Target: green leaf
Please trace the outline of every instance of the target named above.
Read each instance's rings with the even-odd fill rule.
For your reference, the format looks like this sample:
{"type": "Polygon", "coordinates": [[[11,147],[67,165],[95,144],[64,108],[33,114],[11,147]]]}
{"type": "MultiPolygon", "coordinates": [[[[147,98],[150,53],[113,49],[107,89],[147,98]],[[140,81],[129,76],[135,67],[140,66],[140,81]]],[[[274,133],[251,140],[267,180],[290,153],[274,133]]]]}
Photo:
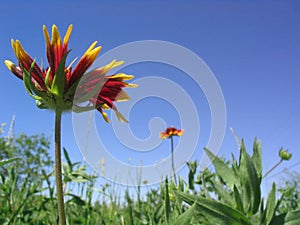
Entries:
{"type": "Polygon", "coordinates": [[[69,169],[70,167],[72,171],[73,166],[68,153],[66,149],[64,147],[63,150],[64,156],[67,162],[69,169]]]}
{"type": "Polygon", "coordinates": [[[299,225],[300,223],[300,210],[295,211],[289,212],[288,212],[285,217],[284,221],[284,225],[299,225]]]}
{"type": "Polygon", "coordinates": [[[296,210],[298,211],[287,212],[289,213],[283,213],[279,215],[274,217],[270,223],[269,225],[299,225],[300,223],[300,210],[296,210]]]}
{"type": "Polygon", "coordinates": [[[169,195],[169,187],[168,180],[166,177],[165,184],[165,197],[164,195],[165,199],[164,198],[165,202],[164,200],[165,213],[165,216],[167,224],[169,224],[170,215],[171,209],[169,195]]]}
{"type": "Polygon", "coordinates": [[[276,187],[275,183],[273,183],[271,192],[269,193],[266,205],[266,224],[269,224],[271,221],[273,219],[277,203],[276,205],[276,187]]]}
{"type": "Polygon", "coordinates": [[[66,82],[65,67],[66,60],[68,53],[69,55],[70,49],[62,58],[60,62],[57,70],[54,76],[52,83],[51,89],[51,93],[52,93],[61,99],[63,99],[65,87],[66,82]]]}
{"type": "Polygon", "coordinates": [[[71,193],[69,193],[66,195],[73,197],[66,203],[71,202],[76,203],[74,204],[81,206],[83,206],[87,203],[79,196],[75,195],[71,193]]]}
{"type": "Polygon", "coordinates": [[[239,175],[238,170],[238,166],[237,161],[234,155],[232,153],[232,167],[231,168],[234,172],[236,177],[240,176],[239,175]]]}
{"type": "Polygon", "coordinates": [[[240,211],[244,213],[244,211],[243,202],[242,202],[240,194],[238,190],[234,184],[234,195],[237,209],[240,211]]]}
{"type": "Polygon", "coordinates": [[[196,203],[194,203],[191,207],[182,214],[179,216],[178,217],[173,224],[174,225],[185,225],[189,223],[189,222],[192,218],[196,208],[196,203]]]}
{"type": "Polygon", "coordinates": [[[262,175],[262,153],[261,142],[259,140],[255,139],[253,146],[253,151],[252,160],[257,172],[258,175],[261,179],[262,175]]]}
{"type": "Polygon", "coordinates": [[[178,185],[178,190],[183,191],[184,191],[185,187],[185,183],[184,179],[180,176],[177,177],[179,178],[178,185]]]}
{"type": "Polygon", "coordinates": [[[156,223],[154,224],[158,223],[158,222],[163,216],[163,214],[164,208],[162,203],[159,203],[157,207],[154,211],[153,215],[153,219],[156,223]]]}
{"type": "Polygon", "coordinates": [[[175,191],[176,195],[180,198],[186,202],[191,205],[196,203],[196,208],[199,212],[210,220],[211,220],[215,223],[223,225],[252,225],[248,218],[245,216],[239,211],[227,205],[212,199],[205,198],[185,193],[175,191]]]}
{"type": "Polygon", "coordinates": [[[212,185],[214,188],[217,195],[221,200],[222,198],[222,202],[223,202],[229,205],[230,206],[234,207],[235,205],[234,199],[231,194],[232,193],[227,190],[226,189],[222,183],[218,182],[219,183],[215,182],[213,183],[212,184],[212,185]]]}
{"type": "Polygon", "coordinates": [[[222,178],[227,185],[228,185],[232,190],[234,185],[237,181],[234,171],[230,168],[228,166],[226,163],[216,156],[209,150],[206,148],[204,148],[205,151],[208,156],[212,162],[215,168],[217,175],[222,178]]]}
{"type": "Polygon", "coordinates": [[[260,181],[260,180],[256,171],[256,169],[252,161],[252,160],[246,150],[245,145],[243,140],[242,139],[240,154],[240,161],[239,165],[240,177],[239,175],[241,188],[240,190],[243,190],[242,200],[244,203],[244,210],[248,211],[254,214],[256,213],[259,207],[261,198],[260,181]]]}
{"type": "Polygon", "coordinates": [[[9,158],[11,159],[0,160],[0,167],[1,167],[14,161],[18,160],[18,158],[9,158]]]}

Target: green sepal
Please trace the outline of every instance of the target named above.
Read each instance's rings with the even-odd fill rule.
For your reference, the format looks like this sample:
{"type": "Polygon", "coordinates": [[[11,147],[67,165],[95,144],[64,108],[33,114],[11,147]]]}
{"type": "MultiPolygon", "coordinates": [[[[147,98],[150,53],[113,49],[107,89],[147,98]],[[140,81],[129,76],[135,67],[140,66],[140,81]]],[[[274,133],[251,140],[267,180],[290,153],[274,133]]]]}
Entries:
{"type": "Polygon", "coordinates": [[[33,83],[32,82],[32,75],[31,77],[32,72],[35,62],[35,60],[34,60],[31,65],[29,73],[25,68],[22,68],[23,72],[23,78],[25,89],[31,97],[35,99],[36,100],[42,100],[42,96],[39,96],[38,93],[35,93],[35,89],[37,89],[33,83]],[[34,95],[34,93],[36,94],[38,95],[34,95]]]}
{"type": "Polygon", "coordinates": [[[36,100],[41,100],[42,98],[38,96],[34,95],[30,87],[30,83],[29,78],[25,73],[25,70],[23,73],[23,81],[26,92],[33,98],[36,100]]]}
{"type": "Polygon", "coordinates": [[[67,88],[67,92],[65,94],[65,98],[67,99],[71,99],[73,100],[76,89],[80,81],[80,79],[78,80],[74,83],[70,86],[72,87],[67,88]]]}
{"type": "Polygon", "coordinates": [[[65,66],[67,55],[68,55],[70,51],[68,51],[62,58],[60,62],[57,70],[54,76],[52,83],[51,89],[51,93],[55,95],[59,99],[63,100],[64,93],[66,81],[65,70],[65,66]]]}
{"type": "Polygon", "coordinates": [[[43,109],[49,109],[49,106],[42,101],[38,100],[36,100],[36,104],[38,108],[43,109]]]}

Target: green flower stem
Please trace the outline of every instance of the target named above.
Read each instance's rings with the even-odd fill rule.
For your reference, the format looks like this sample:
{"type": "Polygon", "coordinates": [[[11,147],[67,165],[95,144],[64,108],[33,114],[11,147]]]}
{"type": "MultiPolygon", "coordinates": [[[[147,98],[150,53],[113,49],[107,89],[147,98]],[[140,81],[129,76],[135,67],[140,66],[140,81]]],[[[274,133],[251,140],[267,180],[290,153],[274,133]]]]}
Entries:
{"type": "Polygon", "coordinates": [[[58,211],[59,221],[59,225],[66,225],[66,220],[64,202],[63,186],[62,182],[61,155],[61,122],[62,112],[56,110],[55,115],[55,167],[57,196],[58,211]]]}
{"type": "Polygon", "coordinates": [[[269,171],[267,171],[263,177],[264,178],[268,175],[277,167],[283,162],[283,159],[282,159],[274,165],[269,171]]]}
{"type": "Polygon", "coordinates": [[[177,180],[175,172],[174,157],[174,149],[173,136],[171,136],[170,140],[171,138],[171,153],[172,167],[173,175],[175,184],[177,185],[177,180]]]}

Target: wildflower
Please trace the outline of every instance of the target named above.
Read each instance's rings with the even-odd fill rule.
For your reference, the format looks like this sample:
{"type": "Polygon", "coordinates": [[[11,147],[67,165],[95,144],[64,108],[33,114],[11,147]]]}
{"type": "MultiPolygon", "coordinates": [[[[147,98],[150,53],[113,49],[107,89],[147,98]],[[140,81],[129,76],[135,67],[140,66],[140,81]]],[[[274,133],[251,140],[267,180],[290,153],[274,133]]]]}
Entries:
{"type": "Polygon", "coordinates": [[[114,104],[115,101],[125,101],[130,98],[122,89],[126,87],[135,87],[135,85],[124,82],[133,78],[133,75],[129,75],[122,73],[106,76],[109,70],[122,64],[122,61],[118,62],[114,60],[104,67],[96,69],[89,73],[86,72],[96,59],[101,49],[100,45],[96,48],[97,42],[91,44],[74,68],[72,68],[74,61],[66,67],[66,58],[69,53],[68,44],[73,25],[69,26],[63,40],[56,26],[52,25],[52,37],[51,41],[46,26],[43,26],[44,35],[46,43],[46,53],[49,66],[44,69],[38,66],[38,65],[23,48],[19,40],[11,40],[12,47],[18,61],[19,66],[8,60],[4,61],[9,70],[19,78],[23,80],[27,91],[36,101],[38,107],[62,112],[73,110],[77,112],[84,111],[96,108],[103,116],[105,121],[109,122],[107,115],[103,110],[111,109],[115,111],[117,116],[120,121],[127,121],[118,111],[114,104]],[[83,102],[88,102],[87,107],[82,107],[83,102]],[[80,94],[75,95],[76,91],[80,94]]]}
{"type": "Polygon", "coordinates": [[[160,133],[160,138],[163,139],[169,138],[171,141],[171,159],[173,175],[176,186],[177,184],[177,179],[175,173],[176,173],[175,169],[174,156],[174,149],[173,136],[182,136],[184,131],[179,129],[177,129],[173,127],[168,127],[165,131],[160,133]]]}
{"type": "Polygon", "coordinates": [[[180,130],[173,127],[168,127],[165,131],[160,133],[160,138],[162,139],[171,138],[173,136],[182,136],[184,131],[185,130],[180,130]]]}
{"type": "Polygon", "coordinates": [[[63,40],[57,28],[54,24],[52,27],[52,37],[51,42],[49,34],[45,26],[43,26],[44,35],[46,43],[46,53],[49,66],[44,69],[37,65],[36,63],[23,48],[19,40],[11,40],[12,47],[18,61],[18,66],[8,60],[4,61],[9,70],[19,78],[23,80],[25,88],[31,97],[35,99],[38,107],[44,109],[49,109],[55,111],[55,125],[54,129],[55,133],[54,137],[55,149],[55,166],[56,188],[59,225],[66,225],[66,218],[64,206],[64,196],[62,179],[61,160],[61,118],[63,112],[73,110],[77,112],[91,110],[95,108],[101,113],[106,121],[110,122],[107,116],[102,109],[113,109],[120,121],[127,121],[118,111],[114,103],[117,101],[125,101],[130,98],[122,89],[126,87],[135,87],[135,85],[124,82],[133,78],[133,76],[121,73],[107,76],[109,70],[123,63],[114,60],[106,66],[96,69],[88,73],[85,73],[95,60],[101,50],[100,46],[96,47],[97,42],[92,43],[78,62],[74,69],[72,67],[74,60],[70,65],[66,66],[66,58],[69,53],[68,44],[73,25],[69,26],[63,40]],[[86,106],[81,105],[88,102],[86,106]]]}

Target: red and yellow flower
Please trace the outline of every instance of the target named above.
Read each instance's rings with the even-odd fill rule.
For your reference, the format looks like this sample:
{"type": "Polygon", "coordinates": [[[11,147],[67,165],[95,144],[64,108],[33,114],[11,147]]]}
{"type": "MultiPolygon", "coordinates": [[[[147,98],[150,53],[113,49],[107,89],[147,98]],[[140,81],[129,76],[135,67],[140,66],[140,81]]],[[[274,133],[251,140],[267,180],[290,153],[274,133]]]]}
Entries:
{"type": "Polygon", "coordinates": [[[127,121],[118,111],[114,103],[117,101],[125,101],[130,98],[122,89],[126,87],[135,87],[136,85],[125,82],[132,79],[134,75],[129,75],[122,73],[106,75],[111,69],[122,64],[122,61],[118,62],[115,60],[105,66],[86,73],[97,57],[101,49],[101,46],[96,46],[97,42],[92,43],[78,62],[74,69],[72,68],[73,62],[68,66],[66,66],[66,58],[69,53],[68,44],[73,25],[69,26],[63,40],[56,26],[52,25],[52,37],[51,41],[46,26],[43,26],[44,35],[46,43],[46,53],[49,66],[44,69],[38,66],[38,65],[23,48],[19,40],[11,40],[12,46],[18,62],[18,66],[9,60],[5,60],[5,64],[11,72],[24,81],[24,84],[27,91],[36,101],[38,107],[49,109],[61,112],[73,110],[78,112],[96,108],[103,116],[106,121],[109,122],[107,114],[102,110],[113,109],[120,121],[127,121]],[[89,103],[84,107],[81,104],[87,102],[89,103]]]}
{"type": "Polygon", "coordinates": [[[168,127],[165,131],[160,133],[160,138],[163,139],[170,138],[174,136],[182,136],[184,131],[185,130],[180,129],[177,129],[173,127],[168,127]]]}

